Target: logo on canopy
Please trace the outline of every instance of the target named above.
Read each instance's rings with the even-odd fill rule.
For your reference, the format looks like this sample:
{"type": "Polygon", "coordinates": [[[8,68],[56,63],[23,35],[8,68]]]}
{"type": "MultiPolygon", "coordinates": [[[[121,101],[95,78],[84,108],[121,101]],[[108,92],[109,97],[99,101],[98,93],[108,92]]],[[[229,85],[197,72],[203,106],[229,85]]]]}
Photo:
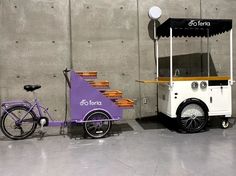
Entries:
{"type": "Polygon", "coordinates": [[[191,20],[188,24],[188,26],[193,27],[191,26],[196,27],[200,27],[211,26],[211,23],[206,21],[202,21],[198,20],[199,21],[193,20],[191,20]]]}

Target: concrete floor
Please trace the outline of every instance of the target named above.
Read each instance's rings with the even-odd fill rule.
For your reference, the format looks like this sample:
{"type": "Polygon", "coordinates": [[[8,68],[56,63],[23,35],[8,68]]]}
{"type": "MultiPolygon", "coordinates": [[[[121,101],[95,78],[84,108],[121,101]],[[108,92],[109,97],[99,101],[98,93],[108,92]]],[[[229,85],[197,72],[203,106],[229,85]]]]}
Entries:
{"type": "Polygon", "coordinates": [[[129,125],[135,130],[128,131],[124,131],[118,135],[116,134],[106,138],[97,140],[85,139],[71,139],[67,136],[62,136],[58,134],[58,128],[49,129],[46,137],[41,140],[36,136],[32,138],[21,141],[14,141],[6,139],[0,132],[0,176],[7,176],[76,176],[110,176],[181,176],[236,176],[236,130],[235,126],[226,130],[218,129],[220,128],[212,129],[206,132],[194,134],[183,134],[164,128],[160,129],[144,130],[141,127],[136,121],[128,121],[129,125]]]}

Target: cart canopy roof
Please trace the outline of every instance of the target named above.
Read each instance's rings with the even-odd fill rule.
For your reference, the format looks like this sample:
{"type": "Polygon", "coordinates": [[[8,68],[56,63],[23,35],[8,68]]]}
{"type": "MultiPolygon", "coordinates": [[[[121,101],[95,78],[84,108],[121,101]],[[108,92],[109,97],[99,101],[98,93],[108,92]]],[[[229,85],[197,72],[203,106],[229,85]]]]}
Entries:
{"type": "Polygon", "coordinates": [[[164,22],[164,23],[157,27],[156,32],[157,37],[169,37],[170,35],[170,28],[172,28],[172,33],[173,37],[205,37],[209,36],[209,37],[223,33],[228,31],[232,29],[232,20],[230,19],[201,19],[175,18],[169,18],[169,19],[164,22]]]}

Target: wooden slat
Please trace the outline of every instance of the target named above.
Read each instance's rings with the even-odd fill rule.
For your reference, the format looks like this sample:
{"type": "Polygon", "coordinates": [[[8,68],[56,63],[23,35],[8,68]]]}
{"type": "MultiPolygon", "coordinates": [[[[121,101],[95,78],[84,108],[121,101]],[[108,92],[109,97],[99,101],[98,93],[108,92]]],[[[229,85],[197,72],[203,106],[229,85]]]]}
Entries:
{"type": "Polygon", "coordinates": [[[103,81],[88,81],[89,84],[96,88],[109,88],[109,81],[105,80],[101,80],[103,81]]]}
{"type": "Polygon", "coordinates": [[[90,78],[91,76],[91,78],[96,77],[97,77],[97,71],[76,71],[75,73],[81,76],[82,77],[90,78]]]}
{"type": "Polygon", "coordinates": [[[122,96],[122,92],[118,90],[106,90],[108,91],[104,91],[102,94],[109,98],[114,99],[123,97],[122,96]]]}
{"type": "Polygon", "coordinates": [[[129,108],[132,108],[134,105],[134,101],[130,99],[120,99],[115,102],[119,107],[129,108]]]}

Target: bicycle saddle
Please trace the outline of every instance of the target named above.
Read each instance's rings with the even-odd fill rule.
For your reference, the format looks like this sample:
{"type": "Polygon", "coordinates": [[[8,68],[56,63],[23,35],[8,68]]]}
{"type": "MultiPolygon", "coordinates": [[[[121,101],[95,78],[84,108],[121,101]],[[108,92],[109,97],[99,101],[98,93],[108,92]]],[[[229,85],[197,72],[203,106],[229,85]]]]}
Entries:
{"type": "Polygon", "coordinates": [[[31,91],[31,92],[37,89],[41,88],[41,85],[25,85],[24,88],[26,91],[31,91]]]}

